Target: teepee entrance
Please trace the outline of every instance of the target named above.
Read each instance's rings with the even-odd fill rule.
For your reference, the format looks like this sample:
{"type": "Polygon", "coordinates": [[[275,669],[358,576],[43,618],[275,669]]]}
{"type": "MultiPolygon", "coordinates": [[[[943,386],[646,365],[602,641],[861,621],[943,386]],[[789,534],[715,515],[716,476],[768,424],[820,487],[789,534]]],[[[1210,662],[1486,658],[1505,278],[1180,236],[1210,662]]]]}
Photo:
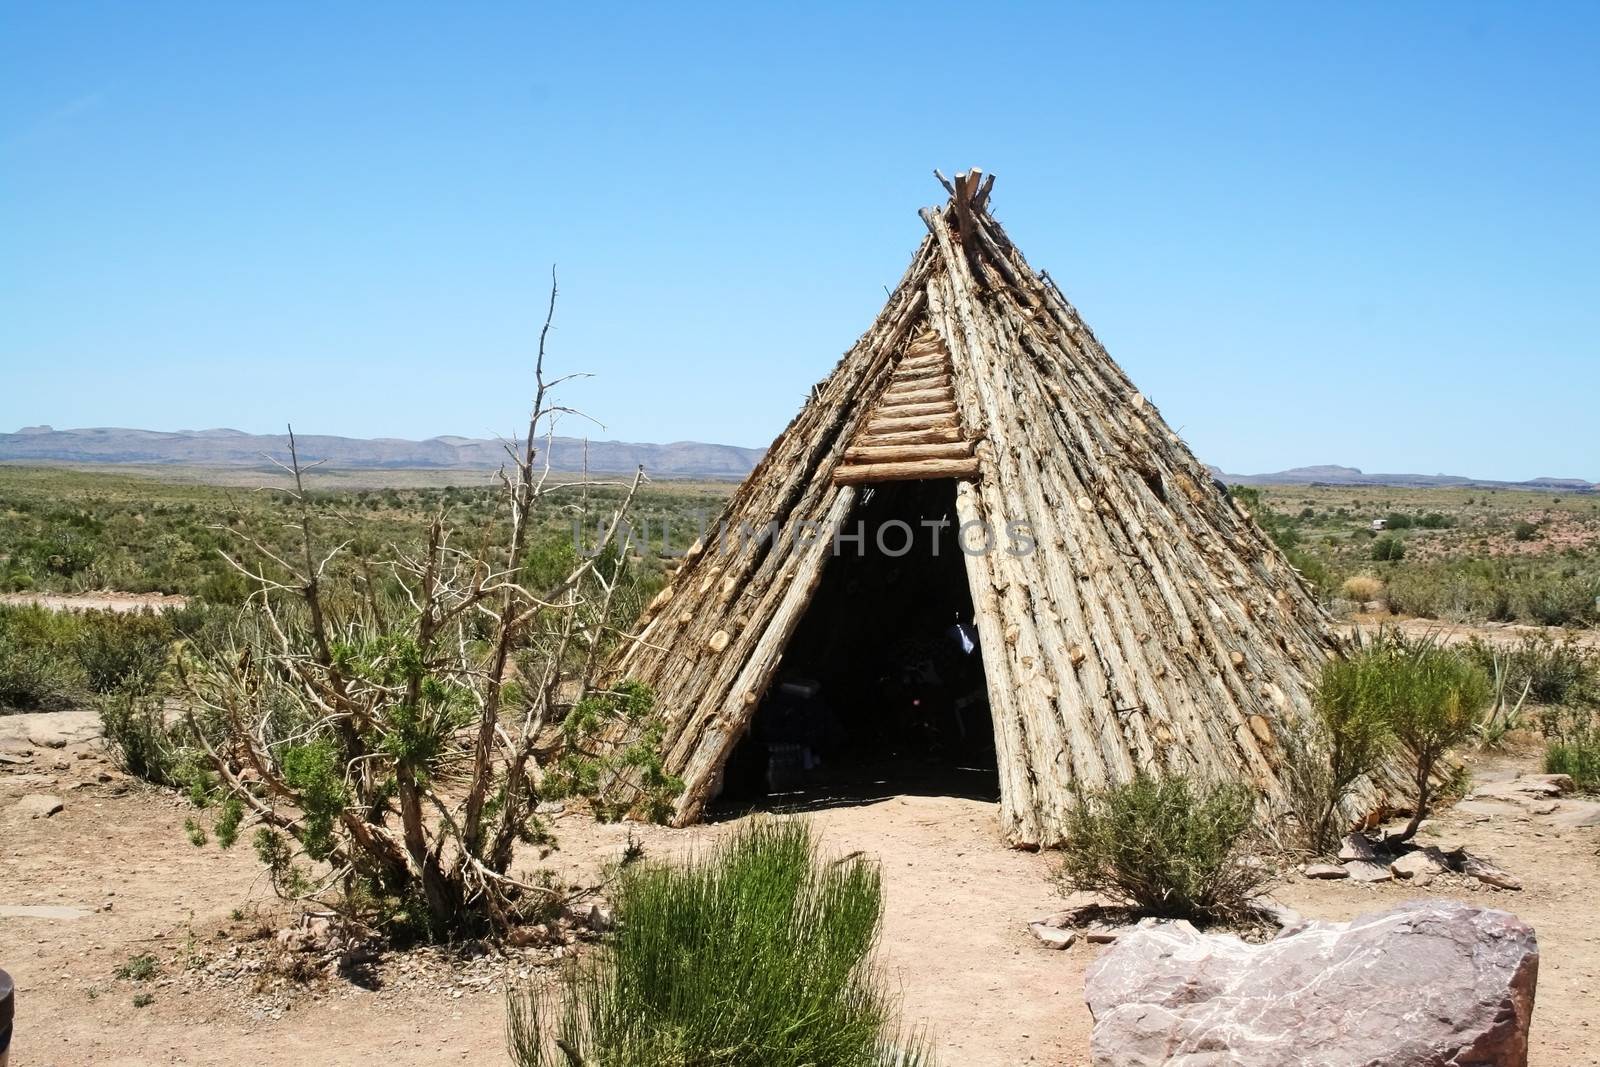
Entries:
{"type": "Polygon", "coordinates": [[[816,591],[778,663],[773,682],[725,767],[718,805],[781,804],[824,805],[899,793],[999,797],[999,784],[986,680],[963,556],[957,543],[956,482],[941,480],[887,482],[863,488],[844,527],[860,539],[842,541],[826,563],[816,591]]]}

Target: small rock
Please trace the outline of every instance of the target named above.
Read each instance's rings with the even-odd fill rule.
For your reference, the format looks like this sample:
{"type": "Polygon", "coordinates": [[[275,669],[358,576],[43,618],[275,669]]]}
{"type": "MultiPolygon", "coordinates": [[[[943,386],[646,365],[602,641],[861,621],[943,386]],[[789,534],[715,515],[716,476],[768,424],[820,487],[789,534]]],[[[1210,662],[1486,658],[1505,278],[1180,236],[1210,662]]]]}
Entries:
{"type": "Polygon", "coordinates": [[[1041,922],[1034,922],[1029,924],[1029,930],[1040,942],[1044,947],[1054,950],[1063,950],[1069,947],[1076,941],[1077,935],[1076,931],[1057,928],[1048,926],[1041,922]]]}
{"type": "Polygon", "coordinates": [[[1357,860],[1344,863],[1344,869],[1352,881],[1369,883],[1393,880],[1393,875],[1388,865],[1380,862],[1365,860],[1357,860]]]}
{"type": "Polygon", "coordinates": [[[1306,923],[1304,916],[1296,910],[1268,896],[1254,898],[1252,903],[1259,914],[1269,919],[1279,927],[1278,937],[1301,929],[1306,923]]]}
{"type": "Polygon", "coordinates": [[[1364,834],[1354,833],[1346,836],[1342,842],[1338,857],[1342,861],[1373,861],[1376,857],[1376,851],[1372,842],[1364,834]]]}
{"type": "Polygon", "coordinates": [[[597,904],[591,906],[586,916],[587,923],[591,929],[598,932],[609,931],[614,925],[614,915],[610,908],[597,904]]]}
{"type": "Polygon", "coordinates": [[[1452,857],[1458,857],[1466,851],[1466,843],[1461,838],[1440,838],[1432,841],[1419,841],[1415,842],[1419,848],[1436,850],[1446,858],[1448,866],[1453,867],[1454,863],[1452,857]]]}
{"type": "Polygon", "coordinates": [[[1522,890],[1522,883],[1509,873],[1471,854],[1464,854],[1461,861],[1461,872],[1484,884],[1507,890],[1522,890]]]}
{"type": "Polygon", "coordinates": [[[1395,878],[1409,880],[1419,886],[1430,884],[1434,877],[1446,871],[1449,865],[1444,854],[1435,848],[1420,848],[1395,859],[1389,866],[1395,878]]]}
{"type": "Polygon", "coordinates": [[[30,760],[26,757],[5,752],[0,752],[0,766],[18,766],[27,764],[30,760]]]}
{"type": "Polygon", "coordinates": [[[1330,863],[1314,863],[1306,866],[1303,870],[1305,877],[1312,879],[1343,879],[1348,877],[1349,873],[1344,866],[1330,863]]]}
{"type": "Polygon", "coordinates": [[[1085,930],[1085,938],[1088,943],[1097,944],[1108,944],[1115,943],[1118,939],[1119,931],[1110,927],[1098,926],[1085,930]]]}
{"type": "Polygon", "coordinates": [[[31,818],[48,818],[64,810],[64,803],[61,798],[45,794],[30,794],[21,798],[15,806],[16,810],[27,815],[31,818]]]}
{"type": "Polygon", "coordinates": [[[1600,826],[1600,802],[1567,800],[1562,802],[1561,810],[1553,816],[1552,822],[1565,827],[1579,828],[1600,826]]]}
{"type": "Polygon", "coordinates": [[[521,926],[512,930],[509,939],[511,944],[517,947],[525,947],[543,943],[548,940],[550,932],[547,925],[541,923],[528,926],[521,926]]]}
{"type": "Polygon", "coordinates": [[[1531,802],[1526,805],[1529,812],[1535,815],[1550,815],[1555,813],[1559,809],[1560,805],[1557,801],[1550,800],[1539,802],[1531,802]]]}
{"type": "Polygon", "coordinates": [[[68,906],[50,905],[0,905],[0,917],[9,918],[74,919],[85,917],[90,913],[82,908],[68,906]]]}

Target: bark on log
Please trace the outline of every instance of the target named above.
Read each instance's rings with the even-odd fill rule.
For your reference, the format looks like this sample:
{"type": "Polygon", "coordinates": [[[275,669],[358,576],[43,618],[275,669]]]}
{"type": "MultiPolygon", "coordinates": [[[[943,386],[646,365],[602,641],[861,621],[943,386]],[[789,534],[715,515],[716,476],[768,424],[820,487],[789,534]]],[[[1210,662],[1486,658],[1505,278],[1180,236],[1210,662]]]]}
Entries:
{"type": "Polygon", "coordinates": [[[881,463],[855,464],[846,463],[837,468],[834,476],[836,484],[853,485],[895,481],[922,480],[942,478],[969,479],[977,477],[979,470],[979,460],[975,455],[963,458],[931,459],[881,463]]]}

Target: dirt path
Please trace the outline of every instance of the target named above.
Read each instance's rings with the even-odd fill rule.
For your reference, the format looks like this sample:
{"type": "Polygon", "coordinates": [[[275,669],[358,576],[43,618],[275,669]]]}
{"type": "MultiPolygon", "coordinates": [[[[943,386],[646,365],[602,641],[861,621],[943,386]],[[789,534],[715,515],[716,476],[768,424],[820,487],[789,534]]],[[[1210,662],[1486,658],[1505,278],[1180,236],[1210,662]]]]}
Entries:
{"type": "MultiPolygon", "coordinates": [[[[0,962],[19,984],[15,1067],[55,1065],[260,1064],[406,1065],[503,1062],[504,1005],[496,988],[456,978],[388,982],[374,992],[340,981],[315,994],[253,993],[248,978],[222,984],[195,980],[188,960],[225,964],[250,926],[282,926],[287,916],[265,890],[248,849],[194,848],[183,836],[186,809],[176,798],[126,783],[101,760],[78,722],[58,749],[27,742],[26,734],[47,737],[48,715],[0,720],[0,751],[21,762],[0,761],[0,962]],[[65,809],[51,818],[29,819],[14,808],[19,796],[43,791],[64,799],[65,809]],[[145,952],[157,958],[163,974],[150,984],[116,978],[117,967],[145,952]],[[155,995],[148,1007],[132,1005],[141,991],[155,995]]],[[[945,1064],[955,1067],[1025,1064],[1087,1067],[1090,1019],[1082,1000],[1083,972],[1100,947],[1083,943],[1059,954],[1036,945],[1023,924],[1062,906],[1050,882],[1051,857],[1005,850],[998,842],[995,805],[951,798],[907,796],[815,814],[827,847],[840,853],[861,850],[882,862],[887,899],[883,966],[903,991],[905,1015],[935,1027],[945,1064]]],[[[1595,1003],[1600,995],[1600,829],[1564,829],[1534,815],[1484,821],[1452,813],[1436,821],[1435,834],[1452,834],[1524,879],[1526,891],[1513,893],[1437,883],[1426,892],[1513,910],[1536,927],[1543,956],[1533,1034],[1533,1067],[1597,1064],[1595,1003]]],[[[655,857],[683,854],[726,832],[733,823],[684,830],[607,826],[572,817],[557,824],[564,847],[550,861],[568,875],[592,878],[602,863],[618,855],[631,830],[655,857]]],[[[1345,918],[1420,894],[1405,887],[1311,882],[1295,875],[1275,894],[1310,917],[1345,918]]],[[[1515,762],[1486,763],[1480,773],[1502,773],[1515,762]]]]}
{"type": "Polygon", "coordinates": [[[1375,634],[1381,629],[1397,629],[1412,637],[1434,636],[1444,644],[1456,644],[1477,638],[1495,646],[1514,645],[1529,637],[1544,638],[1559,642],[1570,640],[1585,648],[1600,650],[1600,628],[1579,629],[1511,623],[1471,624],[1416,618],[1397,618],[1385,615],[1361,614],[1338,626],[1339,632],[1348,635],[1358,630],[1367,635],[1375,634]]]}
{"type": "Polygon", "coordinates": [[[0,594],[0,604],[25,606],[35,605],[54,611],[107,611],[123,613],[147,610],[157,612],[186,607],[187,597],[157,593],[127,593],[108,590],[81,594],[17,593],[0,594]]]}

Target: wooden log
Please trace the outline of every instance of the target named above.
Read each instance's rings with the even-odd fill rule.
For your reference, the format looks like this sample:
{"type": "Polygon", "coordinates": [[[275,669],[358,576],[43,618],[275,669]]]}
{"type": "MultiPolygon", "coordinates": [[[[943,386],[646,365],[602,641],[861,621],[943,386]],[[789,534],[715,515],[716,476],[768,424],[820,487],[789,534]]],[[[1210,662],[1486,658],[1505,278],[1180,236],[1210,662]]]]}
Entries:
{"type": "Polygon", "coordinates": [[[865,433],[856,437],[853,442],[854,446],[869,447],[887,445],[926,443],[961,442],[966,440],[958,429],[948,427],[926,429],[916,429],[885,433],[865,433]]]}
{"type": "Polygon", "coordinates": [[[988,174],[983,180],[981,187],[973,200],[972,208],[975,214],[984,210],[995,181],[995,174],[988,174]]]}
{"type": "Polygon", "coordinates": [[[874,411],[874,418],[898,418],[955,415],[957,411],[953,396],[940,400],[928,402],[905,402],[889,404],[879,404],[874,411]]]}
{"type": "Polygon", "coordinates": [[[958,420],[955,414],[950,415],[916,416],[902,418],[890,417],[875,417],[867,424],[866,433],[871,434],[893,433],[897,431],[941,428],[958,429],[958,420]]]}
{"type": "MultiPolygon", "coordinates": [[[[1032,775],[1027,771],[1032,759],[1021,722],[1019,687],[1013,678],[1004,617],[987,555],[963,553],[990,702],[990,713],[1001,785],[1002,833],[1011,842],[1038,842],[1042,837],[1032,775]]],[[[958,525],[986,524],[989,517],[982,512],[978,491],[971,482],[957,482],[956,504],[958,525]]]]}
{"type": "Polygon", "coordinates": [[[891,463],[918,460],[964,458],[973,454],[973,445],[966,441],[954,441],[870,446],[854,445],[846,450],[844,457],[847,464],[891,463]]]}
{"type": "Polygon", "coordinates": [[[937,479],[941,478],[968,479],[976,478],[979,472],[979,460],[975,455],[970,457],[902,462],[863,464],[843,464],[835,469],[834,482],[840,485],[855,485],[882,482],[937,479]]]}
{"type": "Polygon", "coordinates": [[[891,386],[879,400],[879,406],[909,403],[919,403],[933,401],[948,401],[954,398],[948,382],[931,386],[919,384],[913,384],[905,387],[891,386]]]}
{"type": "Polygon", "coordinates": [[[949,379],[950,371],[948,365],[938,364],[931,364],[923,366],[908,368],[903,365],[896,368],[892,379],[893,385],[932,382],[949,379]]]}

